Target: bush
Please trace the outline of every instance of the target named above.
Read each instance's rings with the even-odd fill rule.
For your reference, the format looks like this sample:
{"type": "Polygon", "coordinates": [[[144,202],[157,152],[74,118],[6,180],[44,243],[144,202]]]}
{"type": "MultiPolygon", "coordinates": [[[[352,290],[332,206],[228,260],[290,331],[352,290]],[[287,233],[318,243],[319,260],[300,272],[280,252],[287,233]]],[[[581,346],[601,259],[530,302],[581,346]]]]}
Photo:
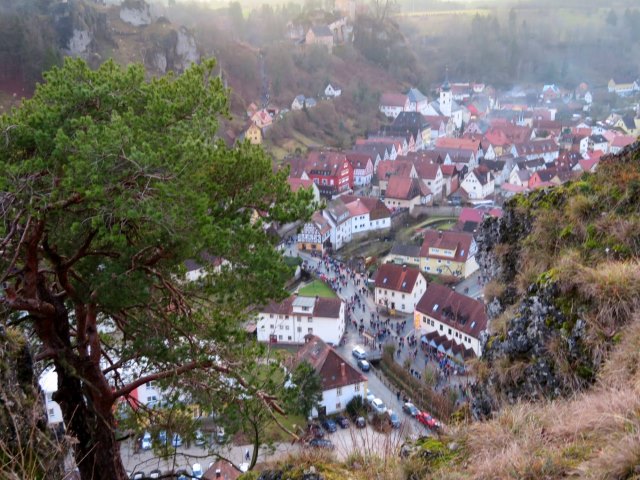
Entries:
{"type": "Polygon", "coordinates": [[[357,395],[350,400],[346,406],[346,411],[349,416],[354,419],[360,416],[366,416],[366,409],[363,397],[359,395],[357,395]]]}

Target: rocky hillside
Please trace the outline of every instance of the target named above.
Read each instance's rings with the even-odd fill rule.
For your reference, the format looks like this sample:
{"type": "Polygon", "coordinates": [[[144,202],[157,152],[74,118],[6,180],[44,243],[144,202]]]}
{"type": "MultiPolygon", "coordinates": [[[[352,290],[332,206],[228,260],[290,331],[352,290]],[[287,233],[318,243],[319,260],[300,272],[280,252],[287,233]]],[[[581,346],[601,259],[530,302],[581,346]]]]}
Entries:
{"type": "Polygon", "coordinates": [[[24,337],[20,332],[0,326],[0,401],[0,478],[9,479],[62,478],[64,457],[67,450],[55,439],[47,425],[47,418],[41,391],[35,382],[31,354],[24,337]]]}

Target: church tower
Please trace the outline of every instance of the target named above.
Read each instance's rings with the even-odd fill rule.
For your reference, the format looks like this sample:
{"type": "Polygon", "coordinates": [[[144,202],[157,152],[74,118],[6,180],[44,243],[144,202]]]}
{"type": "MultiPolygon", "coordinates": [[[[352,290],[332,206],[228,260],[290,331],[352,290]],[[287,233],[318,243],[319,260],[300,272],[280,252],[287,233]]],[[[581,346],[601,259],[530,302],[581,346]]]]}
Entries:
{"type": "Polygon", "coordinates": [[[439,108],[442,114],[447,117],[451,117],[452,113],[452,99],[451,86],[448,79],[448,68],[445,75],[445,80],[440,89],[439,108]]]}

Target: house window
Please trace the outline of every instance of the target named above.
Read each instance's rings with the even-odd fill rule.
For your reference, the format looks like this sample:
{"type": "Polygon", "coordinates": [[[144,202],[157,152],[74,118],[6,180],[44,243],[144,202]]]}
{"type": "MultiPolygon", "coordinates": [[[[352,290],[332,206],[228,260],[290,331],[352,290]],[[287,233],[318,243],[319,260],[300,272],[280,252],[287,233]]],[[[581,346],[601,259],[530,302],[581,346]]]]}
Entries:
{"type": "Polygon", "coordinates": [[[403,311],[404,309],[405,311],[405,306],[403,303],[401,307],[403,311]]]}
{"type": "Polygon", "coordinates": [[[273,324],[271,324],[270,327],[271,330],[274,330],[275,329],[275,325],[273,324]]]}
{"type": "Polygon", "coordinates": [[[300,316],[297,317],[298,322],[300,322],[302,319],[302,317],[300,316]]]}
{"type": "Polygon", "coordinates": [[[289,330],[289,325],[286,325],[285,328],[287,330],[289,330]]]}
{"type": "Polygon", "coordinates": [[[448,330],[448,334],[451,335],[452,333],[452,331],[450,327],[448,330]]]}
{"type": "Polygon", "coordinates": [[[360,391],[360,385],[358,382],[356,385],[355,383],[354,390],[356,392],[360,391]]]}
{"type": "Polygon", "coordinates": [[[308,332],[309,334],[313,334],[313,328],[308,328],[308,332]]]}
{"type": "Polygon", "coordinates": [[[340,410],[341,408],[341,403],[337,402],[339,403],[336,403],[336,410],[340,410]]]}
{"type": "Polygon", "coordinates": [[[440,325],[440,329],[442,332],[443,328],[443,325],[440,325]]]}
{"type": "Polygon", "coordinates": [[[288,340],[291,341],[292,339],[292,337],[290,336],[288,336],[288,340]]]}
{"type": "Polygon", "coordinates": [[[341,396],[342,392],[342,388],[340,387],[339,386],[336,390],[336,392],[337,396],[341,396]]]}
{"type": "Polygon", "coordinates": [[[279,340],[282,340],[283,338],[282,334],[281,336],[280,334],[278,337],[279,340]]]}
{"type": "Polygon", "coordinates": [[[405,294],[402,294],[402,299],[405,299],[405,294]]]}
{"type": "Polygon", "coordinates": [[[279,326],[280,331],[281,329],[282,331],[284,327],[281,323],[279,326]]]}
{"type": "Polygon", "coordinates": [[[270,314],[269,318],[273,318],[275,316],[272,314],[270,314]]]}
{"type": "Polygon", "coordinates": [[[302,328],[301,327],[297,327],[297,331],[300,332],[302,331],[302,328]]]}
{"type": "Polygon", "coordinates": [[[54,414],[54,409],[52,408],[48,410],[48,412],[49,416],[53,416],[54,414]]]}
{"type": "Polygon", "coordinates": [[[312,323],[313,322],[313,318],[311,317],[308,318],[308,323],[312,323]]]}

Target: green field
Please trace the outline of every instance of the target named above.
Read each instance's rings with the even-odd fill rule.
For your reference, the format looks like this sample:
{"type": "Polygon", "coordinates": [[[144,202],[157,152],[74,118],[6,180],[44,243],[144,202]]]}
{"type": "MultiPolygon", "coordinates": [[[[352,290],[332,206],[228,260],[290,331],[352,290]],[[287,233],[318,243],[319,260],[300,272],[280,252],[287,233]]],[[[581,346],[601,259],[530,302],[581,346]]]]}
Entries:
{"type": "Polygon", "coordinates": [[[298,293],[300,296],[313,297],[317,296],[327,298],[337,298],[337,296],[329,286],[323,282],[319,280],[315,280],[307,285],[299,289],[298,293]]]}

